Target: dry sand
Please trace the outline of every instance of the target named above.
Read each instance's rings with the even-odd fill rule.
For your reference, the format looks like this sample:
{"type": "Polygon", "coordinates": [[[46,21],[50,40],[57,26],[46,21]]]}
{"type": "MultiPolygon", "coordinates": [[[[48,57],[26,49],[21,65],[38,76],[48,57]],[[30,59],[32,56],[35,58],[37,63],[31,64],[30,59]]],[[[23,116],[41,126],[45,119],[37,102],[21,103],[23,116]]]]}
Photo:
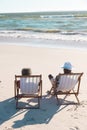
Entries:
{"type": "MultiPolygon", "coordinates": [[[[49,130],[47,129],[54,130],[85,130],[87,129],[87,76],[87,63],[86,59],[87,55],[87,51],[82,50],[66,49],[58,49],[38,48],[21,46],[17,46],[13,45],[14,46],[8,45],[0,45],[0,81],[1,79],[0,88],[0,130],[11,130],[15,129],[20,130],[32,130],[36,129],[41,130],[49,130]],[[64,63],[65,61],[69,61],[73,64],[74,68],[73,71],[76,72],[84,72],[80,88],[79,100],[81,105],[58,105],[56,99],[53,97],[47,96],[47,95],[46,91],[50,89],[51,85],[48,79],[48,74],[50,73],[54,75],[55,77],[59,72],[63,72],[61,67],[64,63]],[[40,109],[16,110],[15,106],[14,91],[14,78],[15,74],[21,74],[21,69],[26,67],[27,69],[28,67],[32,69],[32,74],[42,74],[43,84],[43,96],[41,100],[41,105],[40,109]]],[[[76,101],[76,100],[74,96],[70,96],[67,99],[71,100],[76,101]]]]}

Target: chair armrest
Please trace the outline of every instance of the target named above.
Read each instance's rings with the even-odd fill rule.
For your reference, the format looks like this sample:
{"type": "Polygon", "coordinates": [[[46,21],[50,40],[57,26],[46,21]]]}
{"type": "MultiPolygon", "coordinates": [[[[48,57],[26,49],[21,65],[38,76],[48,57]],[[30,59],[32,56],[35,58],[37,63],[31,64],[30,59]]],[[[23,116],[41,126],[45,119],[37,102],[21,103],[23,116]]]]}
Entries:
{"type": "Polygon", "coordinates": [[[14,93],[15,99],[18,93],[19,93],[20,84],[20,80],[16,81],[18,80],[14,80],[14,93]]]}

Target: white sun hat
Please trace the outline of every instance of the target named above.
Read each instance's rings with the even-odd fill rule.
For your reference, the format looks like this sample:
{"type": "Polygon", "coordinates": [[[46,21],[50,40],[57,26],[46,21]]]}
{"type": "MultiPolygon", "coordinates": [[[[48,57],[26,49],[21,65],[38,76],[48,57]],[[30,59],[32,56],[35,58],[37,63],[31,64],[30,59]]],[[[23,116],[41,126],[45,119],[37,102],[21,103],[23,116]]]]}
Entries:
{"type": "Polygon", "coordinates": [[[72,66],[73,67],[71,63],[69,62],[65,62],[63,66],[61,67],[68,70],[72,70],[72,66]]]}

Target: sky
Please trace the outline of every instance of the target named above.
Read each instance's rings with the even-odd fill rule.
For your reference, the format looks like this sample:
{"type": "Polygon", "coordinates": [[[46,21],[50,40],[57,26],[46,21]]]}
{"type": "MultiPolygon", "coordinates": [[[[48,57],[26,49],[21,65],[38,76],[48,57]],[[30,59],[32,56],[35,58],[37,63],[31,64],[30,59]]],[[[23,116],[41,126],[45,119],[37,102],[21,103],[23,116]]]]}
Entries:
{"type": "Polygon", "coordinates": [[[42,11],[40,12],[45,11],[73,11],[71,10],[76,11],[82,10],[80,11],[87,10],[87,0],[0,0],[0,13],[8,13],[23,12],[38,12],[42,11]]]}

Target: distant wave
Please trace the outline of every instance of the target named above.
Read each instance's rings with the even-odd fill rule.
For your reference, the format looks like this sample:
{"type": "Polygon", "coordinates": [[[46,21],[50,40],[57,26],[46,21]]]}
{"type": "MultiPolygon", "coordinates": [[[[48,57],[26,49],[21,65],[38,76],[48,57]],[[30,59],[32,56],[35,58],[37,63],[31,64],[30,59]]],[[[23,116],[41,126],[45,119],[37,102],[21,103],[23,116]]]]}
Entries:
{"type": "Polygon", "coordinates": [[[42,29],[28,28],[24,28],[22,29],[17,29],[14,31],[20,31],[31,32],[44,33],[49,33],[50,34],[51,33],[56,34],[54,33],[65,35],[79,35],[77,34],[83,35],[87,35],[87,31],[83,32],[78,31],[80,32],[76,31],[70,30],[72,31],[68,30],[64,31],[63,30],[55,29],[43,29],[42,31],[42,29]]]}
{"type": "Polygon", "coordinates": [[[61,14],[63,15],[59,14],[61,15],[41,15],[40,18],[57,18],[62,17],[60,18],[65,17],[74,17],[74,15],[65,15],[61,14]]]}
{"type": "Polygon", "coordinates": [[[75,32],[66,30],[68,31],[64,31],[56,29],[44,29],[44,30],[32,28],[22,28],[24,29],[20,29],[8,30],[4,30],[0,31],[0,35],[2,33],[6,34],[7,33],[16,33],[14,32],[19,33],[23,33],[24,32],[28,34],[28,33],[32,32],[32,34],[35,33],[42,33],[46,34],[49,33],[50,35],[50,33],[54,34],[57,33],[55,34],[69,35],[73,35],[82,34],[86,34],[86,31],[85,33],[75,32]]]}
{"type": "Polygon", "coordinates": [[[19,39],[17,38],[24,39],[33,39],[31,38],[36,39],[44,39],[48,40],[46,39],[51,40],[67,40],[82,41],[87,41],[87,33],[81,34],[82,33],[70,32],[60,32],[56,33],[44,32],[37,32],[37,33],[30,31],[23,31],[19,30],[21,31],[13,30],[8,30],[10,31],[4,30],[6,31],[0,31],[0,38],[15,38],[19,39]]]}
{"type": "Polygon", "coordinates": [[[75,14],[74,17],[81,18],[87,18],[87,14],[75,14]]]}
{"type": "Polygon", "coordinates": [[[40,29],[30,28],[21,28],[23,29],[18,29],[16,30],[23,31],[31,31],[36,32],[49,33],[57,33],[61,32],[61,30],[55,29],[42,29],[44,30],[40,29]]]}
{"type": "Polygon", "coordinates": [[[58,17],[63,18],[74,17],[81,18],[79,17],[83,18],[87,18],[87,12],[85,13],[81,13],[83,12],[79,13],[75,13],[69,14],[64,14],[52,15],[40,15],[40,18],[60,18],[58,17]]]}

